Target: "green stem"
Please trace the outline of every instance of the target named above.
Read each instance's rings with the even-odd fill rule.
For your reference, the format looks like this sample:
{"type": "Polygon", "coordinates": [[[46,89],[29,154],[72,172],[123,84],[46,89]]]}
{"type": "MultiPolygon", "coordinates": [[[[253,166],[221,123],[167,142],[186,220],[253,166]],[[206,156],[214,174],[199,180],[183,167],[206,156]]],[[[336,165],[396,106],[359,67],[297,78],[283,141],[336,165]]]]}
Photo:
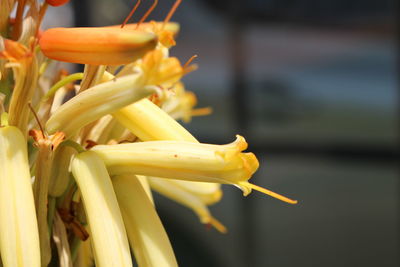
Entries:
{"type": "Polygon", "coordinates": [[[66,85],[77,80],[81,80],[83,77],[83,73],[79,72],[80,73],[75,73],[68,76],[62,79],[55,84],[50,89],[45,95],[42,100],[44,102],[48,100],[51,97],[57,92],[57,90],[66,85]]]}
{"type": "Polygon", "coordinates": [[[81,145],[76,142],[69,139],[66,140],[61,143],[61,145],[69,146],[73,148],[79,153],[85,152],[86,151],[81,145]]]}

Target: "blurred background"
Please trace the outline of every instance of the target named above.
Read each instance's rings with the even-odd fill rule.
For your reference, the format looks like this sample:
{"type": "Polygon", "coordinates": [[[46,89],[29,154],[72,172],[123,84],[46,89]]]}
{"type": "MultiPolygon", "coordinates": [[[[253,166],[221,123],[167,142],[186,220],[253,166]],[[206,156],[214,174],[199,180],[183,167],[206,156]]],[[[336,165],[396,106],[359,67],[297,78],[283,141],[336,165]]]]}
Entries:
{"type": "MultiPolygon", "coordinates": [[[[195,92],[199,99],[199,107],[211,106],[214,111],[211,116],[194,118],[186,127],[202,142],[221,144],[232,142],[237,134],[243,135],[249,143],[249,151],[255,152],[260,162],[260,168],[251,181],[298,200],[300,204],[292,206],[255,192],[246,198],[234,187],[224,186],[224,199],[211,208],[214,215],[228,227],[230,233],[222,235],[201,225],[193,213],[167,199],[156,196],[157,208],[169,234],[180,266],[228,266],[232,267],[259,266],[400,266],[399,195],[399,112],[397,11],[396,1],[382,0],[265,0],[231,1],[193,0],[183,2],[172,19],[181,24],[181,32],[171,53],[184,62],[196,53],[199,69],[184,78],[187,89],[195,92]]],[[[52,8],[45,22],[47,26],[101,26],[121,23],[134,5],[134,1],[122,0],[72,0],[70,4],[61,8],[52,8]]],[[[149,19],[163,20],[174,1],[161,0],[149,19]]],[[[130,21],[137,22],[153,1],[145,1],[130,21]]]]}

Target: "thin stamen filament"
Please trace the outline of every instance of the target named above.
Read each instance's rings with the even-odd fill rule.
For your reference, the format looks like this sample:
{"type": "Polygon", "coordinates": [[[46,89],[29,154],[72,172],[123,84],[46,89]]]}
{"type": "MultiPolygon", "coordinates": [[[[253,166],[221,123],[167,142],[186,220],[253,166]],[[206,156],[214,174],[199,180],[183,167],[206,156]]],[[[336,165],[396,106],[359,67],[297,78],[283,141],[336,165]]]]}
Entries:
{"type": "Polygon", "coordinates": [[[268,195],[275,198],[288,203],[291,204],[297,204],[298,202],[297,200],[293,200],[284,196],[269,190],[251,183],[245,182],[243,182],[239,184],[250,188],[260,192],[268,195]]]}

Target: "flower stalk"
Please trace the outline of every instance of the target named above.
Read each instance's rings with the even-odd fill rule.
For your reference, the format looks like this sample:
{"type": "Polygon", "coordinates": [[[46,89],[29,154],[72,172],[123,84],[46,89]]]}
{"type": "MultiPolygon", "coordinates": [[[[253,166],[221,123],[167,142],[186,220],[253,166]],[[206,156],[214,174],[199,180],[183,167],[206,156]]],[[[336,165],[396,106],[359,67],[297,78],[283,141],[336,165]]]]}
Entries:
{"type": "Polygon", "coordinates": [[[35,141],[34,145],[38,148],[35,181],[33,187],[37,217],[39,228],[41,259],[42,266],[46,266],[50,263],[51,256],[50,239],[48,221],[48,191],[50,179],[51,168],[54,156],[54,151],[64,138],[64,134],[60,133],[56,133],[54,136],[48,137],[44,135],[42,131],[31,130],[30,134],[35,141]]]}
{"type": "Polygon", "coordinates": [[[16,42],[9,40],[4,40],[5,49],[0,56],[6,58],[12,62],[7,65],[13,69],[15,84],[10,102],[9,111],[9,124],[18,128],[21,129],[22,133],[26,136],[28,132],[27,130],[30,111],[27,103],[31,102],[37,84],[38,74],[38,66],[34,55],[24,46],[16,42]]]}

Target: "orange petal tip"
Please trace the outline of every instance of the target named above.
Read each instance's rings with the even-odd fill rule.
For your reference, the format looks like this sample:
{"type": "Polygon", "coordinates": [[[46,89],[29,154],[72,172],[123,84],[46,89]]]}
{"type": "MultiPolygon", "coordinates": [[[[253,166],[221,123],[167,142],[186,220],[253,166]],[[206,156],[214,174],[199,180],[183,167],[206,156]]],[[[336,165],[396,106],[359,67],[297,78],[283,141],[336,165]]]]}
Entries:
{"type": "Polygon", "coordinates": [[[69,2],[69,0],[46,0],[46,3],[50,5],[55,7],[63,5],[69,2]]]}

